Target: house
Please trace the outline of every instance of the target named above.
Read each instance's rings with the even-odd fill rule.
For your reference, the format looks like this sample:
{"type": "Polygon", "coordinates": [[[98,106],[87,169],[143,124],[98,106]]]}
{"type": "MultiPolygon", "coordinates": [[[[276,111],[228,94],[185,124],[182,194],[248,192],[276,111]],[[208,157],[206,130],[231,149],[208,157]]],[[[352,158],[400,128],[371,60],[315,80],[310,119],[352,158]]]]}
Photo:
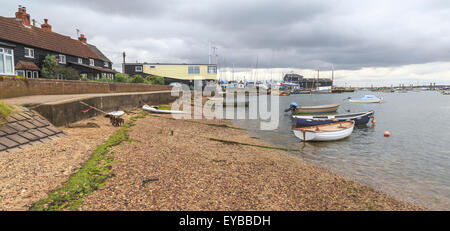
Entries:
{"type": "MultiPolygon", "coordinates": [[[[59,65],[66,67],[70,67],[78,71],[80,75],[93,79],[98,79],[102,77],[113,79],[115,73],[112,69],[112,62],[99,50],[93,45],[87,43],[87,39],[82,33],[77,40],[68,36],[62,35],[52,31],[52,27],[46,18],[40,28],[30,23],[30,15],[26,12],[26,8],[19,6],[18,10],[15,14],[15,17],[4,17],[0,16],[0,75],[16,75],[31,78],[39,78],[41,66],[43,61],[47,55],[53,55],[57,58],[59,65]]],[[[57,78],[64,78],[64,75],[57,78]]]]}
{"type": "Polygon", "coordinates": [[[217,81],[217,64],[193,64],[161,63],[124,63],[123,66],[124,73],[128,74],[130,76],[138,74],[144,77],[151,76],[159,76],[164,77],[164,84],[169,84],[175,82],[193,85],[194,80],[202,80],[203,82],[210,81],[217,81]]]}
{"type": "Polygon", "coordinates": [[[320,79],[314,78],[305,78],[301,75],[295,74],[285,74],[283,78],[284,82],[294,83],[299,84],[300,89],[306,89],[315,88],[319,87],[332,86],[332,79],[324,78],[318,78],[320,79]]]}

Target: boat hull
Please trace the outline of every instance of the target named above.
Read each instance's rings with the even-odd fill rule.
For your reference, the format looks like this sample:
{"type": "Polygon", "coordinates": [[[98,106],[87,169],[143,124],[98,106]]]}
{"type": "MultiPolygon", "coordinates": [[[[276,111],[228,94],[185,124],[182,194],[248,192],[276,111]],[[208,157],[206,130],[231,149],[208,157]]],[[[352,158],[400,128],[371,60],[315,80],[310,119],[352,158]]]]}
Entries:
{"type": "Polygon", "coordinates": [[[296,137],[297,137],[302,141],[333,141],[340,140],[346,138],[352,134],[354,128],[354,124],[350,127],[345,129],[333,131],[325,132],[317,132],[309,131],[293,130],[293,131],[296,137]]]}
{"type": "Polygon", "coordinates": [[[148,106],[149,105],[145,105],[141,108],[144,110],[155,113],[166,114],[183,114],[186,113],[182,111],[170,110],[160,110],[154,107],[148,106]]]}
{"type": "Polygon", "coordinates": [[[382,100],[380,99],[375,99],[365,100],[353,99],[349,99],[349,102],[354,103],[381,103],[382,100]]]}
{"type": "Polygon", "coordinates": [[[329,113],[336,112],[339,106],[339,104],[332,104],[330,105],[317,106],[307,107],[303,107],[297,108],[291,113],[295,115],[298,114],[306,114],[325,113],[329,113]]]}
{"type": "Polygon", "coordinates": [[[304,127],[305,126],[312,126],[332,123],[337,122],[347,121],[351,120],[355,121],[355,125],[360,125],[367,124],[370,120],[370,119],[374,117],[374,111],[370,111],[368,112],[356,113],[340,115],[322,116],[293,116],[296,126],[304,127]]]}

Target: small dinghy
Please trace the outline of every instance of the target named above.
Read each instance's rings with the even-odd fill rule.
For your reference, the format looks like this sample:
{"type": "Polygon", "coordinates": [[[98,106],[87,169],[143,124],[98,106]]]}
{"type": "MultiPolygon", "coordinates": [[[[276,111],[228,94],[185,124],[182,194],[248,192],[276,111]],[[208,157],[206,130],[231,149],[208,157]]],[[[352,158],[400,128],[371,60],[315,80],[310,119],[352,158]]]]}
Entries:
{"type": "Polygon", "coordinates": [[[381,103],[383,99],[381,98],[379,98],[373,95],[365,95],[365,96],[361,98],[357,98],[353,99],[354,98],[348,98],[350,103],[381,103]]]}
{"type": "Polygon", "coordinates": [[[359,125],[366,124],[370,121],[371,118],[374,118],[374,112],[372,109],[371,111],[365,112],[354,113],[334,115],[326,115],[308,116],[294,115],[292,116],[296,122],[296,126],[312,126],[337,122],[347,121],[351,120],[355,121],[355,125],[359,125]]]}
{"type": "Polygon", "coordinates": [[[170,110],[161,110],[156,107],[157,106],[152,106],[144,105],[142,108],[147,111],[155,113],[170,114],[182,114],[186,113],[184,111],[170,110]]]}
{"type": "Polygon", "coordinates": [[[290,108],[285,111],[289,111],[289,109],[292,113],[293,114],[305,114],[324,113],[330,113],[334,112],[338,109],[339,105],[339,104],[320,105],[316,106],[301,106],[294,102],[290,103],[290,108]]]}
{"type": "Polygon", "coordinates": [[[108,116],[120,117],[121,116],[124,114],[124,111],[115,111],[107,113],[108,116]]]}
{"type": "Polygon", "coordinates": [[[338,122],[329,124],[320,125],[301,128],[294,128],[293,131],[298,138],[303,141],[331,141],[343,139],[351,135],[353,131],[355,123],[352,119],[351,121],[338,122]]]}

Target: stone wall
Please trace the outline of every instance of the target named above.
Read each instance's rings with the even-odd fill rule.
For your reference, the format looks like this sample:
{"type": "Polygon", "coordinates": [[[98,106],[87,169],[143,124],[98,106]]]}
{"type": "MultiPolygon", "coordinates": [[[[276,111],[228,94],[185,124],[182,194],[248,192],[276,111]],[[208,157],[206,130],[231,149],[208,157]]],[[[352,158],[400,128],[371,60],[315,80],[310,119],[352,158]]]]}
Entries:
{"type": "Polygon", "coordinates": [[[16,77],[12,77],[0,76],[0,98],[9,98],[33,95],[52,95],[75,94],[102,93],[134,92],[160,91],[171,90],[171,86],[161,85],[138,84],[134,83],[105,83],[97,82],[77,81],[65,80],[43,79],[24,79],[16,77]]]}

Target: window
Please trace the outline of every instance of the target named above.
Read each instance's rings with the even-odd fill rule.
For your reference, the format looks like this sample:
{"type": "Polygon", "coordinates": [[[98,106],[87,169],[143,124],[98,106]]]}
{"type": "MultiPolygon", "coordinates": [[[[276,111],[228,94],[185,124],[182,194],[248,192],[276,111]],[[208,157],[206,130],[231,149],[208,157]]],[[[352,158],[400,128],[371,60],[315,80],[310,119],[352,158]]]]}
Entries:
{"type": "Polygon", "coordinates": [[[25,48],[25,57],[30,58],[34,58],[34,49],[29,48],[25,48]]]}
{"type": "Polygon", "coordinates": [[[135,66],[135,72],[142,72],[142,66],[135,66]]]}
{"type": "Polygon", "coordinates": [[[16,70],[16,75],[19,76],[25,77],[25,71],[23,70],[16,70]]]}
{"type": "Polygon", "coordinates": [[[38,71],[34,71],[33,74],[33,78],[39,78],[39,74],[38,71]]]}
{"type": "Polygon", "coordinates": [[[14,66],[13,51],[12,49],[4,48],[0,48],[0,74],[5,74],[14,75],[15,71],[14,70],[14,66]]]}
{"type": "Polygon", "coordinates": [[[66,64],[66,56],[65,55],[61,55],[60,53],[59,58],[59,63],[62,64],[66,64]]]}
{"type": "Polygon", "coordinates": [[[26,73],[26,77],[28,78],[32,78],[33,77],[32,72],[32,71],[27,70],[26,73]]]}
{"type": "Polygon", "coordinates": [[[200,74],[200,67],[198,66],[188,66],[188,74],[200,74]]]}
{"type": "Polygon", "coordinates": [[[95,64],[94,59],[89,59],[89,64],[90,66],[94,66],[95,64]]]}
{"type": "Polygon", "coordinates": [[[83,64],[83,59],[82,58],[78,58],[78,62],[79,64],[83,64]]]}
{"type": "Polygon", "coordinates": [[[215,66],[208,66],[208,74],[216,74],[217,72],[217,67],[215,66]]]}
{"type": "Polygon", "coordinates": [[[108,62],[104,62],[104,67],[109,67],[108,62]]]}

